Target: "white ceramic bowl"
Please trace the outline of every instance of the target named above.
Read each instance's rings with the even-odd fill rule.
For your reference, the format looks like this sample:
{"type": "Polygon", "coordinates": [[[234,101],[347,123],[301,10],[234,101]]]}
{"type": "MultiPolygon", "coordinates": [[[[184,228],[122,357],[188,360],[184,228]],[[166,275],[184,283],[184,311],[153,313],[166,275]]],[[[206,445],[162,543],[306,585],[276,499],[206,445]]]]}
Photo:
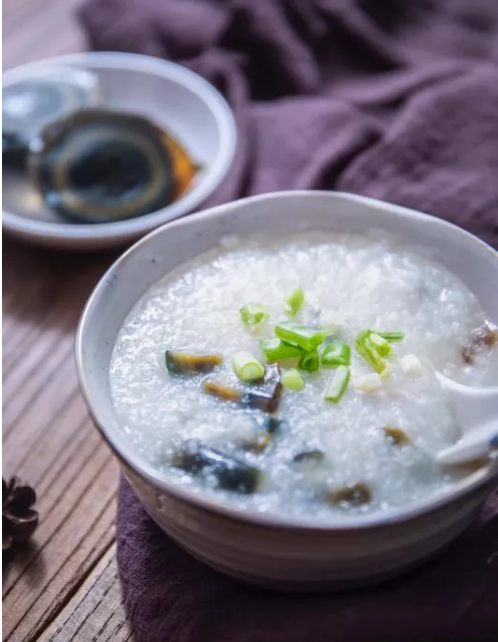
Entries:
{"type": "Polygon", "coordinates": [[[498,290],[489,288],[489,283],[498,281],[498,254],[484,243],[457,227],[435,218],[385,203],[347,194],[323,192],[288,192],[258,196],[221,206],[165,226],[147,236],[124,254],[103,277],[91,297],[81,318],[76,341],[76,359],[81,388],[96,425],[119,459],[125,474],[139,497],[153,518],[172,538],[198,558],[226,573],[247,581],[283,589],[302,590],[351,587],[378,581],[419,563],[449,543],[472,522],[498,478],[498,464],[490,462],[446,491],[401,510],[354,517],[329,525],[301,524],[268,515],[249,514],[233,506],[226,506],[212,497],[195,495],[165,478],[136,454],[118,422],[110,395],[108,369],[116,336],[130,309],[151,285],[180,264],[217,245],[221,236],[228,234],[244,235],[258,231],[278,235],[283,228],[289,233],[306,230],[348,231],[359,232],[374,228],[388,230],[410,243],[425,245],[433,249],[439,260],[460,277],[477,296],[489,318],[498,322],[498,290]]]}
{"type": "Polygon", "coordinates": [[[176,64],[147,56],[124,53],[83,53],[44,60],[21,66],[3,74],[3,88],[52,65],[82,68],[98,74],[102,107],[142,115],[163,126],[182,142],[193,159],[203,167],[191,187],[181,198],[164,208],[148,215],[117,222],[80,225],[64,221],[44,206],[36,189],[29,179],[15,172],[4,171],[3,192],[3,226],[5,231],[29,241],[46,246],[70,249],[98,249],[121,245],[136,239],[162,224],[192,211],[210,195],[221,182],[230,167],[236,147],[236,128],[230,108],[215,88],[195,73],[176,64]]]}

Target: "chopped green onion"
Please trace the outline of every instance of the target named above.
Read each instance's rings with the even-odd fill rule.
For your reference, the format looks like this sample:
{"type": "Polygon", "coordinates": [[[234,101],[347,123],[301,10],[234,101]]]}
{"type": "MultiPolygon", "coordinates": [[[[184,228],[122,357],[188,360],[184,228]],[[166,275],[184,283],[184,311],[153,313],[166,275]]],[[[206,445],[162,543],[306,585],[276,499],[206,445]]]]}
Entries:
{"type": "Polygon", "coordinates": [[[371,341],[375,347],[375,349],[380,356],[385,357],[389,355],[393,350],[389,342],[377,333],[370,331],[369,337],[371,341]]]}
{"type": "Polygon", "coordinates": [[[337,367],[337,368],[325,391],[324,398],[328,401],[335,403],[338,403],[344,394],[349,382],[350,376],[350,370],[347,366],[341,365],[337,367]]]}
{"type": "Polygon", "coordinates": [[[401,332],[376,332],[377,336],[378,335],[389,342],[399,342],[404,340],[404,334],[401,332]]]}
{"type": "Polygon", "coordinates": [[[304,387],[304,381],[300,373],[295,367],[284,372],[281,377],[281,382],[284,387],[294,390],[302,390],[304,387]]]}
{"type": "Polygon", "coordinates": [[[243,381],[253,381],[261,379],[264,377],[265,370],[264,366],[251,355],[251,353],[244,351],[242,351],[235,354],[233,358],[233,368],[238,377],[243,381]]]}
{"type": "Polygon", "coordinates": [[[277,338],[266,340],[261,340],[259,344],[268,362],[272,362],[302,356],[302,350],[298,346],[286,343],[277,338]]]}
{"type": "Polygon", "coordinates": [[[275,334],[282,340],[296,345],[306,351],[310,351],[316,349],[323,341],[325,337],[325,332],[289,321],[290,322],[283,322],[275,326],[275,334]]]}
{"type": "Polygon", "coordinates": [[[371,340],[370,335],[370,331],[367,330],[360,332],[355,342],[356,349],[371,366],[374,370],[380,374],[387,373],[387,363],[377,351],[375,346],[371,340]]]}
{"type": "Polygon", "coordinates": [[[320,366],[320,359],[317,350],[313,350],[305,353],[301,356],[299,363],[299,368],[306,371],[310,373],[318,371],[320,366]]]}
{"type": "Polygon", "coordinates": [[[285,312],[291,316],[295,316],[298,312],[304,303],[305,297],[304,291],[300,288],[296,288],[292,293],[286,301],[285,312]]]}
{"type": "Polygon", "coordinates": [[[242,318],[243,323],[248,326],[256,325],[260,323],[264,320],[269,316],[267,310],[263,305],[256,303],[248,303],[240,309],[240,313],[242,318]]]}
{"type": "Polygon", "coordinates": [[[333,342],[324,346],[321,353],[321,362],[323,366],[334,366],[343,365],[347,366],[350,365],[351,355],[350,346],[343,342],[337,341],[338,342],[333,342]]]}

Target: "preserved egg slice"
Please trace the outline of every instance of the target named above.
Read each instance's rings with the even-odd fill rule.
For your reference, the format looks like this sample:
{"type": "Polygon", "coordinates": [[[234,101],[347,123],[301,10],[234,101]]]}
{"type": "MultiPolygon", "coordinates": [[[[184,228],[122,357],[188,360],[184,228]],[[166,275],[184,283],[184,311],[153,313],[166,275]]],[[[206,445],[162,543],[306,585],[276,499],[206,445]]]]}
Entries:
{"type": "Polygon", "coordinates": [[[168,205],[174,199],[176,190],[173,162],[167,133],[146,119],[138,116],[99,110],[86,110],[47,127],[34,147],[31,166],[36,181],[48,206],[63,216],[78,222],[94,223],[118,221],[151,213],[168,205]]]}

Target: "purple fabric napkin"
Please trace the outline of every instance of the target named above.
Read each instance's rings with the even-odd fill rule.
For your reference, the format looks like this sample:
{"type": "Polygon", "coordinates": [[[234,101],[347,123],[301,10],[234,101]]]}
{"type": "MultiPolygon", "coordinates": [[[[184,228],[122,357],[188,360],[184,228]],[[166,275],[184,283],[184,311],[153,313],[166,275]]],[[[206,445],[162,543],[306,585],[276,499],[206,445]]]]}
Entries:
{"type": "Polygon", "coordinates": [[[118,564],[127,610],[141,642],[453,642],[496,642],[498,629],[498,491],[489,501],[478,522],[440,556],[419,570],[378,587],[362,591],[336,594],[294,595],[280,594],[245,586],[222,575],[194,559],[169,539],[149,517],[124,479],[120,487],[118,517],[118,564]]]}
{"type": "MultiPolygon", "coordinates": [[[[240,145],[228,178],[207,203],[211,205],[250,194],[283,189],[339,189],[376,197],[432,213],[461,225],[498,248],[498,0],[88,0],[80,15],[94,49],[133,51],[180,61],[212,82],[224,93],[236,114],[240,145]]],[[[118,559],[127,607],[141,641],[218,642],[421,640],[484,641],[498,639],[498,498],[491,500],[478,523],[446,553],[418,572],[383,587],[353,594],[306,597],[279,596],[243,587],[200,564],[176,547],[149,519],[125,481],[119,495],[118,559]]]]}

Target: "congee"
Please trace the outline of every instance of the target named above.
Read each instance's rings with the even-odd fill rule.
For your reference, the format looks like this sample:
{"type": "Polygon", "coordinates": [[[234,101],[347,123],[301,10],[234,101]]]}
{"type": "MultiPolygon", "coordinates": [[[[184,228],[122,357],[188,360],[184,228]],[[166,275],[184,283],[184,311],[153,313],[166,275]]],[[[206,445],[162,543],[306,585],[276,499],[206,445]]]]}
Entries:
{"type": "Polygon", "coordinates": [[[117,337],[110,368],[110,383],[116,413],[134,448],[163,475],[195,493],[206,493],[246,510],[321,521],[371,511],[390,511],[437,493],[469,472],[469,468],[442,468],[436,461],[437,452],[457,441],[461,433],[448,397],[435,376],[436,371],[470,386],[483,386],[498,382],[498,340],[495,326],[486,318],[474,294],[453,274],[421,248],[406,247],[397,240],[378,235],[321,235],[298,235],[273,242],[261,237],[222,239],[219,247],[170,273],[148,291],[129,314],[117,337]]]}

